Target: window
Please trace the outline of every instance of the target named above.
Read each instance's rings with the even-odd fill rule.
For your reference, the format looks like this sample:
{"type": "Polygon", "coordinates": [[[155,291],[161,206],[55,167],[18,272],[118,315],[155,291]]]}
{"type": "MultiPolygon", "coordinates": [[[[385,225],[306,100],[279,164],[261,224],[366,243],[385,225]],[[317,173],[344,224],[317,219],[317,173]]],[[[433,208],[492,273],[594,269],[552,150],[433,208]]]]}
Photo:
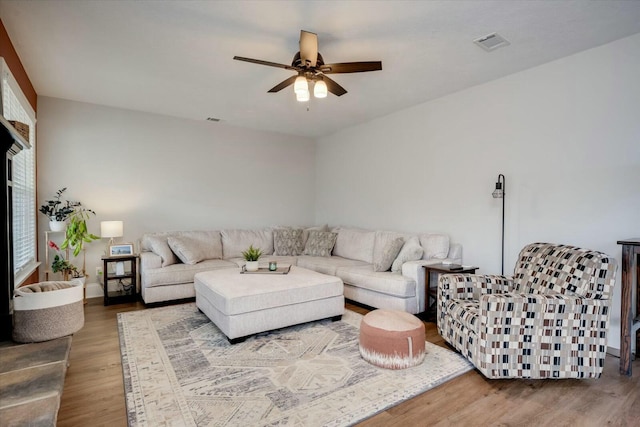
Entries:
{"type": "Polygon", "coordinates": [[[35,113],[4,61],[0,57],[2,106],[2,113],[5,119],[18,121],[29,125],[29,142],[32,148],[23,150],[14,156],[12,161],[13,181],[13,246],[15,283],[17,287],[36,267],[36,221],[35,166],[35,113]]]}

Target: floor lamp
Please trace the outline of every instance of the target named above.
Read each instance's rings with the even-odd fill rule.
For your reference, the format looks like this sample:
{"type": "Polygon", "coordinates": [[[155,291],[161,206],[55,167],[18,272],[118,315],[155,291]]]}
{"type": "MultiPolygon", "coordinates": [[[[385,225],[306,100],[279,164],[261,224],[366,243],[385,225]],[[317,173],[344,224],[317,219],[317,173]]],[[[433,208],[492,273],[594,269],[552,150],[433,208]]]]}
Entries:
{"type": "Polygon", "coordinates": [[[499,174],[498,179],[495,185],[495,189],[492,194],[493,198],[502,198],[502,237],[501,268],[501,274],[504,275],[504,241],[505,215],[505,178],[503,174],[499,174]]]}

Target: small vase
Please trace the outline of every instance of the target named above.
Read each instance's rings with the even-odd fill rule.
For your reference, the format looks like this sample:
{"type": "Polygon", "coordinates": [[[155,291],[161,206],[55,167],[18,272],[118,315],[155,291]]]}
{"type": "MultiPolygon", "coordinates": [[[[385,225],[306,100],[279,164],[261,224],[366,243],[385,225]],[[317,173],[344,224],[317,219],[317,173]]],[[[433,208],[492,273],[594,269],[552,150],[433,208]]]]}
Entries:
{"type": "Polygon", "coordinates": [[[56,232],[64,231],[66,227],[66,222],[64,221],[56,221],[54,220],[49,223],[51,231],[56,232]]]}
{"type": "Polygon", "coordinates": [[[253,272],[258,271],[258,261],[246,261],[245,267],[247,271],[253,272]]]}

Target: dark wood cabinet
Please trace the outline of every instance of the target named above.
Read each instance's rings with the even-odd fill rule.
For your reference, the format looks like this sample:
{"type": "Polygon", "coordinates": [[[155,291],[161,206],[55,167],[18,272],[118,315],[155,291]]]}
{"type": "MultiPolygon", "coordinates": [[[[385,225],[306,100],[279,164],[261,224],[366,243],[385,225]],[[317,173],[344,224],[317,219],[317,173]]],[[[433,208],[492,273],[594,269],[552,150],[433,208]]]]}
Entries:
{"type": "Polygon", "coordinates": [[[104,306],[108,305],[129,302],[134,302],[138,300],[137,279],[137,269],[138,255],[129,255],[125,256],[116,256],[112,257],[106,256],[102,257],[103,265],[102,283],[104,294],[104,306]]]}

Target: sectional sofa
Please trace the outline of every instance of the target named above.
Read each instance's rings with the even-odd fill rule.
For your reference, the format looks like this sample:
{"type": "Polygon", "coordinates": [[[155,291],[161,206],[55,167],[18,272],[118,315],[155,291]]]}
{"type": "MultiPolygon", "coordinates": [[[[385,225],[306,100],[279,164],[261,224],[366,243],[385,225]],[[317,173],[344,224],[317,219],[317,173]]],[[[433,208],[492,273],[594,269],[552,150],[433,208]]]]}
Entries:
{"type": "Polygon", "coordinates": [[[227,268],[239,269],[245,264],[241,253],[251,245],[264,251],[260,261],[265,264],[272,260],[339,277],[344,283],[344,297],[372,307],[401,310],[414,314],[425,311],[424,265],[445,262],[462,263],[462,245],[449,242],[449,236],[441,233],[429,233],[417,234],[370,230],[348,227],[329,228],[325,226],[305,228],[278,227],[255,230],[230,229],[226,230],[146,233],[141,238],[140,270],[142,299],[149,304],[195,297],[194,276],[199,272],[227,268]]]}

